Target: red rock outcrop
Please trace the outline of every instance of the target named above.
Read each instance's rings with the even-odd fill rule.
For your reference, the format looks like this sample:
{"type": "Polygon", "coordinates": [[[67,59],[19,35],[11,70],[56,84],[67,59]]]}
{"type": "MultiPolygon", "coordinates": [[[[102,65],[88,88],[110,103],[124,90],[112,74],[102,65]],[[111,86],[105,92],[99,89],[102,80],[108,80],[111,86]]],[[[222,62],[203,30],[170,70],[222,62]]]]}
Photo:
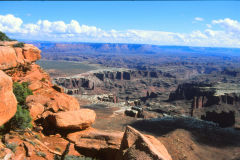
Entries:
{"type": "Polygon", "coordinates": [[[1,97],[0,104],[0,126],[6,122],[13,117],[16,112],[17,108],[17,102],[15,97],[13,93],[12,86],[12,81],[10,77],[6,75],[3,71],[0,70],[0,99],[1,97]]]}
{"type": "Polygon", "coordinates": [[[0,68],[1,70],[5,70],[13,68],[26,63],[30,63],[35,62],[35,61],[40,59],[41,57],[40,53],[41,51],[36,47],[30,44],[24,44],[24,48],[16,47],[15,48],[11,45],[18,43],[17,42],[13,42],[9,43],[5,42],[6,43],[2,43],[3,46],[0,46],[0,68]]]}
{"type": "Polygon", "coordinates": [[[91,124],[95,121],[96,115],[96,114],[93,110],[87,109],[81,109],[74,111],[70,111],[60,112],[53,114],[49,115],[48,120],[57,128],[61,129],[76,130],[82,130],[87,128],[91,126],[91,124]]]}
{"type": "MultiPolygon", "coordinates": [[[[38,61],[41,57],[40,52],[41,52],[38,48],[30,44],[25,44],[22,48],[18,47],[14,47],[13,45],[19,43],[15,41],[13,42],[0,42],[0,70],[4,70],[5,73],[11,77],[14,82],[18,82],[20,83],[25,82],[29,82],[29,89],[33,90],[33,95],[27,97],[26,102],[33,120],[40,118],[44,112],[49,111],[53,113],[60,111],[71,111],[80,109],[77,99],[68,95],[64,93],[59,92],[54,86],[51,82],[51,80],[49,76],[46,72],[41,69],[41,67],[34,63],[37,59],[38,61]]],[[[13,85],[10,82],[9,85],[13,85]]]]}
{"type": "Polygon", "coordinates": [[[123,136],[123,132],[113,131],[105,131],[97,130],[92,128],[88,128],[87,130],[82,131],[68,134],[67,138],[71,141],[75,143],[75,147],[78,152],[83,155],[91,157],[97,157],[101,159],[110,160],[114,160],[117,154],[120,147],[121,141],[123,136]]]}
{"type": "Polygon", "coordinates": [[[116,160],[120,159],[127,160],[172,160],[172,159],[165,147],[162,143],[152,136],[148,135],[144,135],[140,133],[140,132],[129,126],[127,126],[121,143],[120,151],[117,157],[116,156],[116,160]]]}

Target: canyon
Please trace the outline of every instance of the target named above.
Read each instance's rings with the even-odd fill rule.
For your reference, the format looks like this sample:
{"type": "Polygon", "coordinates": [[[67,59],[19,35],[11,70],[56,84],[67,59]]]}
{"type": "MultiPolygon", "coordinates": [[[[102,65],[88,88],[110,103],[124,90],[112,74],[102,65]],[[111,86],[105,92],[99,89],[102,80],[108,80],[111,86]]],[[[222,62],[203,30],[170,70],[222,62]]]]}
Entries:
{"type": "Polygon", "coordinates": [[[86,158],[126,160],[130,159],[193,160],[207,160],[211,159],[226,160],[237,160],[240,156],[239,133],[240,115],[240,90],[239,85],[240,79],[238,59],[238,49],[215,49],[187,47],[183,47],[119,44],[71,44],[31,42],[21,47],[14,47],[17,41],[7,42],[0,42],[0,95],[3,100],[1,104],[1,126],[13,117],[17,109],[17,102],[12,90],[12,82],[27,82],[33,93],[26,98],[26,106],[32,118],[33,128],[22,133],[14,131],[2,135],[1,150],[1,157],[11,156],[12,159],[52,159],[67,156],[86,158]],[[85,71],[80,69],[72,71],[72,67],[66,68],[74,63],[79,66],[89,65],[85,71]],[[11,151],[7,145],[17,143],[16,152],[11,151]],[[64,63],[66,69],[62,70],[62,65],[51,66],[46,63],[64,63]],[[39,66],[36,61],[42,61],[47,59],[39,66]]]}
{"type": "Polygon", "coordinates": [[[35,62],[41,58],[40,50],[34,46],[29,44],[25,44],[21,47],[16,47],[17,41],[10,42],[1,42],[0,51],[0,70],[1,79],[0,84],[1,106],[1,126],[13,117],[17,109],[17,102],[12,89],[13,82],[23,83],[24,82],[28,84],[28,88],[34,93],[26,97],[26,106],[31,116],[33,125],[32,131],[30,128],[28,132],[24,129],[21,134],[15,131],[11,131],[2,135],[1,150],[0,156],[4,158],[19,159],[52,159],[58,156],[65,156],[71,146],[71,151],[77,156],[88,156],[93,158],[116,159],[125,159],[133,154],[131,153],[126,153],[122,150],[131,150],[132,153],[136,152],[134,159],[138,158],[139,148],[132,148],[133,139],[138,139],[142,142],[134,142],[139,145],[143,145],[149,149],[139,150],[147,158],[152,158],[164,160],[171,160],[171,157],[163,145],[159,146],[153,143],[162,144],[152,137],[148,138],[133,128],[128,127],[125,132],[125,136],[121,133],[110,132],[114,138],[117,136],[118,141],[112,141],[112,147],[108,139],[112,137],[108,134],[108,131],[94,130],[91,126],[94,122],[96,118],[96,112],[90,109],[80,109],[79,102],[75,98],[63,93],[62,89],[52,83],[48,74],[38,66],[35,62]],[[48,147],[50,141],[54,144],[61,142],[64,143],[66,148],[56,150],[48,147]],[[69,134],[77,134],[86,134],[80,140],[76,139],[71,141],[67,138],[69,134]],[[82,140],[86,137],[92,134],[96,134],[83,144],[82,140]],[[92,130],[91,133],[84,133],[86,130],[92,130]],[[43,142],[48,136],[49,141],[43,142]],[[96,146],[96,150],[91,149],[96,146]],[[111,157],[106,156],[111,153],[111,157]],[[131,144],[130,146],[126,145],[131,144]]]}

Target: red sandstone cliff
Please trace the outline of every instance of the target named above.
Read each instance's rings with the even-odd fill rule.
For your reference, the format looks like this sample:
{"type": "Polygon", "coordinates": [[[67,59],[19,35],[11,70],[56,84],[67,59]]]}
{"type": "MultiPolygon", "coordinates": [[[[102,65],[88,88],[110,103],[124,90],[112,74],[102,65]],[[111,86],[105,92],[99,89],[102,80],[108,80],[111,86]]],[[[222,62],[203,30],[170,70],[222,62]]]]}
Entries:
{"type": "Polygon", "coordinates": [[[41,117],[41,115],[48,111],[51,112],[66,111],[77,110],[79,109],[79,105],[78,101],[74,98],[65,94],[66,93],[61,93],[55,90],[48,74],[41,69],[35,62],[41,58],[41,51],[36,47],[30,44],[25,44],[22,48],[12,46],[19,42],[0,42],[0,60],[1,80],[0,85],[1,83],[1,106],[7,106],[5,107],[1,107],[1,117],[7,117],[5,118],[1,118],[1,124],[5,122],[11,118],[15,114],[16,110],[16,101],[14,96],[12,92],[12,82],[29,82],[29,88],[33,91],[33,95],[27,97],[27,104],[29,108],[31,114],[34,120],[41,117]]]}

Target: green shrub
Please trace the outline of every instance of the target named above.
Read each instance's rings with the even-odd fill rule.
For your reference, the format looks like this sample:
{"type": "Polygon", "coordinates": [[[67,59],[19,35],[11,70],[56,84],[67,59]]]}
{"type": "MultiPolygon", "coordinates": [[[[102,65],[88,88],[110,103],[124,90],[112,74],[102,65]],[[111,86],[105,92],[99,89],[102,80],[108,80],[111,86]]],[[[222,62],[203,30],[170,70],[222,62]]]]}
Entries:
{"type": "Polygon", "coordinates": [[[32,126],[31,122],[32,120],[32,119],[29,112],[26,108],[25,104],[26,100],[26,98],[28,95],[32,95],[32,91],[29,89],[28,88],[28,83],[24,82],[20,84],[21,83],[14,82],[13,85],[13,92],[18,102],[17,109],[17,111],[13,118],[8,121],[4,126],[4,132],[7,132],[11,130],[18,130],[16,129],[24,130],[27,128],[31,128],[32,126]]]}
{"type": "Polygon", "coordinates": [[[45,153],[40,151],[36,151],[36,155],[40,156],[41,157],[46,158],[46,154],[45,153]]]}
{"type": "Polygon", "coordinates": [[[39,81],[45,82],[46,80],[46,78],[43,78],[39,81]]]}
{"type": "Polygon", "coordinates": [[[21,42],[14,44],[13,47],[18,47],[23,48],[24,47],[24,43],[22,42],[21,42]]]}
{"type": "Polygon", "coordinates": [[[9,38],[6,34],[0,31],[0,41],[14,41],[14,40],[9,38]]]}
{"type": "Polygon", "coordinates": [[[31,128],[32,126],[31,122],[32,120],[32,119],[28,110],[23,108],[22,106],[18,105],[17,107],[17,111],[15,115],[7,124],[7,125],[9,128],[10,129],[17,130],[15,129],[20,129],[25,130],[27,128],[31,128]]]}
{"type": "Polygon", "coordinates": [[[6,144],[6,147],[12,150],[12,152],[14,152],[15,154],[16,150],[17,144],[13,142],[14,143],[10,143],[6,144]]]}
{"type": "MultiPolygon", "coordinates": [[[[66,156],[64,159],[65,160],[98,160],[96,158],[81,156],[67,155],[66,156]]],[[[61,156],[57,155],[55,155],[54,158],[54,160],[61,160],[61,156]]]]}
{"type": "Polygon", "coordinates": [[[32,95],[32,91],[29,89],[28,88],[28,83],[26,82],[24,82],[21,84],[17,82],[14,82],[13,85],[13,92],[15,95],[18,102],[18,104],[23,105],[25,105],[26,99],[26,98],[28,95],[32,95]]]}
{"type": "Polygon", "coordinates": [[[40,140],[40,136],[38,135],[34,135],[35,138],[39,140],[40,140]]]}
{"type": "Polygon", "coordinates": [[[28,142],[34,146],[37,144],[33,141],[29,140],[28,142]]]}

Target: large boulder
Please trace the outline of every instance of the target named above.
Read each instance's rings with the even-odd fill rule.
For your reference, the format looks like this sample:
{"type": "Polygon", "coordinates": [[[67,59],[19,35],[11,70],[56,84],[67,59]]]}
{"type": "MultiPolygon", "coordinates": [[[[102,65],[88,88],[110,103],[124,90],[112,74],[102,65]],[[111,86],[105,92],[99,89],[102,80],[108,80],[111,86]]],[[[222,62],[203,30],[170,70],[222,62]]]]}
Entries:
{"type": "Polygon", "coordinates": [[[41,57],[40,52],[41,52],[38,48],[31,44],[24,44],[23,51],[23,55],[26,61],[33,62],[37,61],[37,60],[41,59],[41,57]]]}
{"type": "Polygon", "coordinates": [[[169,154],[164,145],[155,138],[153,136],[145,135],[141,134],[140,132],[129,126],[127,126],[122,140],[120,149],[119,153],[116,158],[116,160],[121,160],[119,159],[128,160],[172,160],[171,156],[169,154]]]}
{"type": "Polygon", "coordinates": [[[13,95],[12,83],[12,79],[8,76],[2,71],[0,69],[0,99],[1,97],[0,104],[0,126],[7,122],[9,120],[15,115],[17,108],[17,101],[14,94],[13,95]]]}
{"type": "Polygon", "coordinates": [[[52,124],[57,128],[61,129],[74,130],[82,130],[88,128],[94,122],[96,117],[96,113],[92,110],[88,109],[78,109],[80,110],[72,111],[68,111],[55,113],[48,116],[47,120],[49,120],[51,124],[52,124]]]}
{"type": "Polygon", "coordinates": [[[113,160],[116,156],[120,147],[121,141],[123,136],[123,132],[115,131],[103,131],[91,128],[88,128],[88,129],[78,132],[68,134],[67,138],[71,141],[75,143],[75,147],[78,152],[82,155],[90,157],[96,157],[102,159],[109,160],[113,160]]]}
{"type": "Polygon", "coordinates": [[[41,115],[44,111],[44,106],[42,104],[38,103],[31,102],[33,103],[28,103],[27,105],[31,116],[33,120],[36,120],[40,114],[41,115]]]}

